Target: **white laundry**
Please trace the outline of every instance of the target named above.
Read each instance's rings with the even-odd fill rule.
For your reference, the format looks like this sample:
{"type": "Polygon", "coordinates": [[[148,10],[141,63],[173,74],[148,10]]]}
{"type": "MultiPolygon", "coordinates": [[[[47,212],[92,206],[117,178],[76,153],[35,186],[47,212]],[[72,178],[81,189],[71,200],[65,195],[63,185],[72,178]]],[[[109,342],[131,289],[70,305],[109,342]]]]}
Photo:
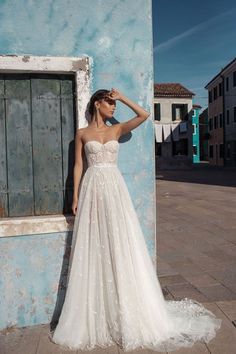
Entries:
{"type": "Polygon", "coordinates": [[[170,124],[163,124],[163,125],[164,141],[167,142],[171,142],[171,129],[170,124]]]}
{"type": "Polygon", "coordinates": [[[162,124],[160,124],[154,123],[155,131],[155,135],[156,141],[157,143],[161,143],[163,140],[163,131],[162,124]]]}

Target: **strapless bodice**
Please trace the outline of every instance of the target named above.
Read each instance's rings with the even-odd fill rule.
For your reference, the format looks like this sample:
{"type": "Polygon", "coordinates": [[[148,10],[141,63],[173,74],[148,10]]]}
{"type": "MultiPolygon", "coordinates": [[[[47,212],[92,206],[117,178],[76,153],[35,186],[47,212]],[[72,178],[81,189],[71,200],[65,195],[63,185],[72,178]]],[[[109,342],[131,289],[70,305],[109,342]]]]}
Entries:
{"type": "Polygon", "coordinates": [[[116,140],[111,140],[104,143],[95,140],[91,140],[84,144],[84,146],[85,152],[88,164],[88,167],[93,166],[105,167],[108,166],[116,166],[117,164],[117,160],[119,148],[119,142],[116,140]]]}

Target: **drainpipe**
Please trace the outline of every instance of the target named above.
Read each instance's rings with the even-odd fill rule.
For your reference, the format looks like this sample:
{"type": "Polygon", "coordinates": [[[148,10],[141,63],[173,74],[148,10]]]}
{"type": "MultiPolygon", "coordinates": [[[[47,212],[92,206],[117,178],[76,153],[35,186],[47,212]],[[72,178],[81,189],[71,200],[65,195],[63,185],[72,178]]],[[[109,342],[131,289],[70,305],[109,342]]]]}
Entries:
{"type": "Polygon", "coordinates": [[[223,109],[222,115],[223,119],[223,143],[224,149],[223,162],[224,167],[226,163],[226,145],[225,128],[226,124],[225,115],[225,80],[224,75],[221,74],[220,76],[222,80],[222,93],[223,109]]]}

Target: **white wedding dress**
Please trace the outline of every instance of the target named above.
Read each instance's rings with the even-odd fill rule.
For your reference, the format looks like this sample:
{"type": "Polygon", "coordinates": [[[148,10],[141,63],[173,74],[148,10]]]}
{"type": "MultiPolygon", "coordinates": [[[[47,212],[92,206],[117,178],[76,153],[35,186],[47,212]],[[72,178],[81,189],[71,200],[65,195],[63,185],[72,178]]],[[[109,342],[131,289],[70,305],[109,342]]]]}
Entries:
{"type": "Polygon", "coordinates": [[[59,321],[55,330],[49,333],[50,340],[56,343],[74,349],[90,350],[96,347],[106,347],[117,344],[125,351],[141,348],[148,348],[158,351],[172,351],[182,347],[190,347],[197,341],[209,342],[216,334],[221,325],[221,320],[197,301],[185,298],[180,301],[169,301],[165,300],[133,205],[123,177],[117,166],[119,144],[117,140],[111,140],[103,144],[95,140],[85,143],[85,152],[88,163],[88,167],[82,179],[73,233],[66,295],[59,321]]]}

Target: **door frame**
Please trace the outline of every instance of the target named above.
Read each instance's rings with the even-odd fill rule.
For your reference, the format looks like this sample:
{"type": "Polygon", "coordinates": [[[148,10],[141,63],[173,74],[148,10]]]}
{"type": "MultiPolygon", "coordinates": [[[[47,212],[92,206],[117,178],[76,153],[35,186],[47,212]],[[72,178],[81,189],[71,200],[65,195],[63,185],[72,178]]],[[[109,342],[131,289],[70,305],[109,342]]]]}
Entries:
{"type": "MultiPolygon", "coordinates": [[[[76,129],[86,127],[88,124],[87,106],[90,96],[90,69],[92,66],[91,58],[87,56],[79,57],[53,57],[49,56],[15,55],[0,55],[0,73],[34,73],[71,74],[75,74],[75,81],[76,129]]],[[[8,237],[24,235],[37,235],[45,233],[49,233],[69,231],[73,231],[74,216],[66,216],[59,214],[61,215],[52,215],[17,217],[0,218],[0,237],[8,237]]]]}
{"type": "Polygon", "coordinates": [[[34,73],[71,74],[75,74],[75,84],[76,90],[75,94],[76,108],[76,129],[87,126],[88,122],[86,118],[87,114],[86,110],[90,95],[90,78],[91,58],[87,56],[81,57],[59,57],[39,56],[23,55],[25,56],[11,55],[0,55],[0,73],[34,73]]]}

